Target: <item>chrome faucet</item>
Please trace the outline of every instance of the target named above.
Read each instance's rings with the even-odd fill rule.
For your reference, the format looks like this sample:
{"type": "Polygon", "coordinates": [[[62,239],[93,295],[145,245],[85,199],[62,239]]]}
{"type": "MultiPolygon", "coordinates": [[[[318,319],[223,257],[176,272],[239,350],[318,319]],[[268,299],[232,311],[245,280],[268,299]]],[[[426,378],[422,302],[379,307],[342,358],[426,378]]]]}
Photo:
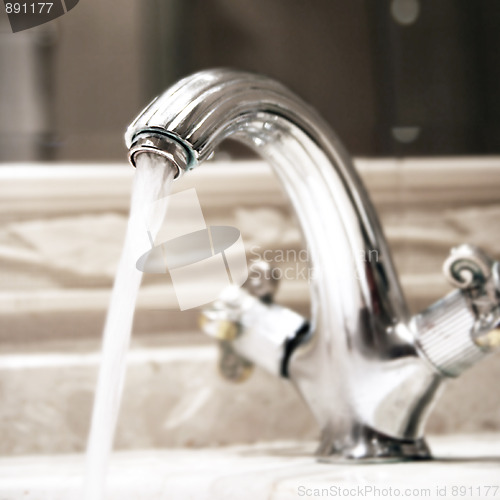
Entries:
{"type": "Polygon", "coordinates": [[[311,312],[309,320],[272,302],[274,284],[262,264],[250,269],[250,278],[242,289],[230,288],[203,314],[203,329],[222,343],[227,377],[237,378],[249,372],[253,362],[274,374],[290,378],[323,429],[318,454],[322,460],[393,460],[430,458],[430,451],[424,439],[424,425],[446,379],[457,376],[500,344],[500,265],[477,248],[466,245],[454,249],[444,266],[445,274],[458,289],[423,312],[411,318],[377,215],[347,152],[321,116],[282,85],[263,76],[229,70],[219,69],[200,72],[180,81],[156,99],[132,123],[125,134],[131,164],[141,152],[154,152],[169,159],[178,176],[202,163],[224,139],[231,137],[255,149],[274,169],[297,213],[314,273],[311,286],[311,312]],[[377,259],[362,259],[360,256],[376,253],[377,259]]]}

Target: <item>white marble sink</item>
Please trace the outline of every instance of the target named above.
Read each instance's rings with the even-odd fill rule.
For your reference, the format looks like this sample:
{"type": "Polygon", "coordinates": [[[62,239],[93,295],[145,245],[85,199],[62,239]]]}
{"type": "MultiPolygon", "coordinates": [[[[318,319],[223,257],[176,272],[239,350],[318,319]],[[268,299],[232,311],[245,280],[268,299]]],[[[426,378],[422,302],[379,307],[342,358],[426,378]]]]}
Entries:
{"type": "MultiPolygon", "coordinates": [[[[216,448],[194,449],[149,450],[114,453],[108,477],[108,500],[177,500],[225,500],[283,500],[303,498],[336,497],[396,498],[401,497],[420,498],[500,498],[500,434],[433,436],[430,443],[437,458],[431,461],[382,464],[318,464],[313,457],[314,442],[278,442],[216,448]]],[[[78,498],[83,463],[81,455],[58,455],[0,459],[0,498],[12,500],[65,500],[78,498]]]]}

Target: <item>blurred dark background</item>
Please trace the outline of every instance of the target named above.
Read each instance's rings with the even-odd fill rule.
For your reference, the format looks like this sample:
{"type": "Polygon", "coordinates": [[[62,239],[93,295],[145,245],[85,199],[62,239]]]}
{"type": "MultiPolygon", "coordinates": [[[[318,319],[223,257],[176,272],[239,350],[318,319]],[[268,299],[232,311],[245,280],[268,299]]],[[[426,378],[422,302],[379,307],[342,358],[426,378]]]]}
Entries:
{"type": "MultiPolygon", "coordinates": [[[[0,161],[125,161],[123,134],[128,123],[154,97],[177,79],[199,69],[224,65],[259,72],[279,79],[318,109],[331,124],[353,155],[362,156],[483,155],[500,153],[500,0],[123,0],[117,1],[81,0],[77,7],[58,20],[25,32],[12,33],[4,12],[0,16],[0,161]]],[[[245,154],[233,148],[232,153],[245,154]]]]}

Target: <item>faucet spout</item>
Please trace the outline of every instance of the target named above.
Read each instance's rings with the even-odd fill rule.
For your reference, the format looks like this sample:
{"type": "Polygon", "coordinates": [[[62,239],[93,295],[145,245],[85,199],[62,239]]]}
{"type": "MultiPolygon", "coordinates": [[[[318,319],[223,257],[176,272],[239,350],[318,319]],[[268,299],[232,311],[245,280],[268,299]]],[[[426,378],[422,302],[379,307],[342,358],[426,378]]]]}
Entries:
{"type": "Polygon", "coordinates": [[[376,459],[424,458],[430,456],[423,437],[423,424],[441,385],[442,376],[420,351],[387,243],[374,208],[347,152],[325,121],[309,106],[279,83],[263,76],[223,69],[199,72],[180,81],[152,102],[127,129],[126,140],[132,165],[140,152],[155,151],[171,160],[179,175],[204,161],[224,139],[231,137],[251,147],[272,166],[296,211],[305,240],[312,271],[310,333],[302,336],[289,356],[286,372],[314,414],[322,429],[321,455],[376,459]]]}
{"type": "Polygon", "coordinates": [[[345,149],[327,124],[313,109],[279,83],[263,76],[230,70],[218,69],[198,73],[180,81],[151,103],[128,128],[125,136],[131,163],[135,164],[135,156],[143,151],[154,151],[171,158],[179,172],[190,170],[207,158],[221,141],[229,137],[249,145],[273,166],[296,210],[307,242],[312,265],[317,272],[313,288],[313,322],[319,309],[331,310],[325,327],[333,321],[333,309],[337,309],[338,319],[331,325],[342,326],[346,310],[357,310],[360,303],[371,309],[376,308],[385,322],[396,323],[407,318],[408,314],[391,258],[374,209],[345,149]],[[366,262],[366,255],[377,255],[376,262],[366,262]],[[322,308],[324,299],[329,299],[328,308],[322,308]]]}

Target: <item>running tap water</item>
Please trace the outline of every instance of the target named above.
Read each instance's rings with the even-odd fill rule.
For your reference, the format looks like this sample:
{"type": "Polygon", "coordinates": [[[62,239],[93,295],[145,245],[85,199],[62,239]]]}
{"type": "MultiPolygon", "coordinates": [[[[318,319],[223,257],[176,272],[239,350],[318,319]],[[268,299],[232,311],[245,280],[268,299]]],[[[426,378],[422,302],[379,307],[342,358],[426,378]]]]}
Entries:
{"type": "Polygon", "coordinates": [[[163,204],[154,202],[165,198],[168,194],[174,177],[174,172],[165,158],[147,153],[137,156],[137,168],[134,181],[129,220],[123,250],[116,275],[104,331],[101,362],[93,410],[91,426],[87,449],[83,500],[99,500],[105,497],[105,481],[108,462],[112,447],[125,377],[126,365],[126,356],[129,344],[136,301],[143,273],[136,269],[136,262],[143,253],[151,248],[151,241],[161,226],[164,213],[149,214],[148,209],[154,204],[161,208],[163,204]]]}

